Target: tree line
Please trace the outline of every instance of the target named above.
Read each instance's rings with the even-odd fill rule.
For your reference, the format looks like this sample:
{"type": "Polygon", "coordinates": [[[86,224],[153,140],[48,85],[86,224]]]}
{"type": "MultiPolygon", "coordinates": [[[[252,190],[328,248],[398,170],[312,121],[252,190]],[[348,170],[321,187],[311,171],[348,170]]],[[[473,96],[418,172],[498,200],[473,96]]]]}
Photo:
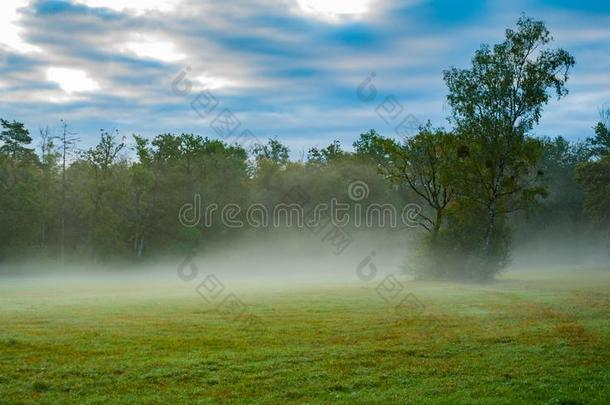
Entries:
{"type": "Polygon", "coordinates": [[[549,99],[566,97],[568,75],[575,61],[566,50],[550,48],[552,39],[543,22],[521,17],[515,30],[507,29],[504,41],[491,47],[484,45],[476,52],[468,69],[451,68],[444,72],[451,112],[450,129],[436,128],[427,123],[415,134],[402,140],[384,136],[373,130],[364,133],[353,143],[353,151],[345,151],[337,140],[323,148],[310,148],[306,158],[291,161],[288,148],[275,138],[246,150],[240,145],[192,134],[159,134],[151,140],[134,134],[132,152],[118,132],[101,131],[97,145],[85,150],[78,150],[78,138],[62,120],[58,130],[39,129],[39,146],[34,149],[31,132],[20,122],[0,119],[0,261],[24,257],[45,257],[63,263],[79,256],[102,262],[118,258],[140,260],[158,255],[204,249],[244,233],[269,233],[270,229],[231,229],[216,221],[208,228],[181,226],[176,213],[197,194],[209,202],[246,206],[253,203],[278,204],[296,184],[318,202],[334,198],[353,205],[346,191],[351,180],[362,180],[370,187],[366,201],[391,204],[418,203],[422,208],[415,219],[420,231],[422,257],[411,270],[421,277],[476,279],[490,279],[509,263],[514,230],[540,228],[541,224],[562,223],[582,232],[600,231],[600,236],[610,228],[610,109],[602,109],[599,121],[584,141],[570,142],[561,137],[543,139],[532,134],[549,99]]]}

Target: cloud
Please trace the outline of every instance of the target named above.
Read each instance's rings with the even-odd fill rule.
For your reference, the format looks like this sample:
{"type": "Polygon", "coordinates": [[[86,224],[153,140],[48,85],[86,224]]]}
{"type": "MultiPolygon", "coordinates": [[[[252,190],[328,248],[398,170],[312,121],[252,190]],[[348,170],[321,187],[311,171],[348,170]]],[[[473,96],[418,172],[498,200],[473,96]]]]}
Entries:
{"type": "Polygon", "coordinates": [[[300,9],[304,14],[309,15],[329,21],[336,22],[340,21],[341,18],[357,18],[368,12],[372,2],[371,0],[297,0],[297,3],[300,9]]]}
{"type": "Polygon", "coordinates": [[[274,135],[296,147],[339,139],[349,145],[360,133],[373,127],[389,135],[394,130],[376,115],[374,107],[390,94],[421,121],[431,119],[435,125],[446,124],[445,92],[441,71],[450,66],[466,67],[479,44],[501,41],[505,27],[512,26],[522,12],[545,18],[559,45],[573,53],[578,61],[569,85],[571,93],[567,98],[546,107],[538,133],[551,135],[562,134],[574,138],[585,136],[597,118],[597,104],[610,101],[605,80],[609,66],[610,10],[539,3],[510,3],[497,0],[462,8],[447,0],[427,1],[368,0],[360,1],[233,0],[224,2],[193,0],[158,1],[112,0],[0,1],[0,105],[7,118],[22,120],[31,128],[66,119],[81,133],[84,144],[95,142],[99,128],[117,128],[125,132],[136,131],[148,136],[167,131],[190,131],[214,136],[208,122],[198,117],[189,104],[200,91],[211,90],[222,108],[232,109],[246,127],[262,138],[274,135]],[[370,104],[363,104],[354,95],[358,84],[373,71],[380,98],[370,104]],[[172,80],[188,66],[192,92],[187,96],[177,96],[171,89],[172,80]]]}
{"type": "Polygon", "coordinates": [[[47,69],[46,74],[48,80],[57,83],[65,92],[70,93],[89,92],[99,89],[99,84],[88,76],[86,72],[78,69],[65,68],[61,67],[51,67],[47,69]]]}
{"type": "Polygon", "coordinates": [[[22,37],[22,29],[19,25],[20,14],[20,10],[28,4],[28,0],[5,0],[0,3],[0,44],[7,46],[18,52],[29,52],[38,51],[39,49],[24,41],[22,37]]]}
{"type": "Polygon", "coordinates": [[[144,1],[140,0],[76,0],[76,3],[84,4],[89,7],[100,8],[108,8],[120,12],[124,11],[129,12],[142,13],[154,10],[156,11],[167,12],[174,10],[179,4],[180,0],[148,0],[144,1]]]}
{"type": "Polygon", "coordinates": [[[119,47],[120,50],[125,51],[132,52],[140,58],[151,58],[166,62],[173,62],[183,60],[186,56],[178,50],[174,44],[168,41],[160,40],[156,38],[144,36],[138,34],[134,34],[134,40],[130,41],[119,47]]]}

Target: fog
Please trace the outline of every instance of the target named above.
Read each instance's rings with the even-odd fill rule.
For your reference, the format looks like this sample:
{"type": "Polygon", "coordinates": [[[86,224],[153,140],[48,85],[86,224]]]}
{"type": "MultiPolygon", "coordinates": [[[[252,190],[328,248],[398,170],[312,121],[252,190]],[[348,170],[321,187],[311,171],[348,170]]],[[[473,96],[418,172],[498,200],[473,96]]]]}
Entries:
{"type": "Polygon", "coordinates": [[[549,269],[558,268],[597,268],[610,266],[610,241],[602,235],[591,232],[591,234],[571,232],[565,229],[557,229],[553,231],[548,231],[536,233],[527,237],[520,235],[515,236],[511,263],[509,269],[545,268],[549,269]]]}
{"type": "Polygon", "coordinates": [[[139,263],[119,262],[100,264],[75,260],[63,266],[51,261],[22,260],[0,266],[0,273],[6,278],[33,277],[53,278],[58,277],[70,278],[87,277],[120,277],[140,279],[172,279],[181,280],[181,275],[192,271],[190,266],[195,265],[199,275],[214,274],[225,279],[246,279],[269,280],[275,279],[312,282],[327,280],[346,281],[357,280],[356,269],[368,256],[380,274],[401,272],[408,240],[405,236],[395,233],[378,233],[374,236],[362,233],[353,237],[353,241],[339,254],[329,241],[322,241],[322,236],[297,234],[270,235],[264,238],[241,238],[215,246],[206,252],[192,255],[167,256],[139,263]],[[183,274],[179,271],[184,268],[183,274]]]}
{"type": "MultiPolygon", "coordinates": [[[[271,233],[263,237],[242,237],[193,255],[166,256],[144,262],[134,263],[127,262],[93,263],[74,259],[64,266],[52,261],[22,260],[0,266],[0,278],[4,287],[32,282],[57,289],[59,286],[84,288],[105,285],[115,291],[143,292],[147,289],[192,292],[200,282],[210,276],[234,288],[253,288],[261,290],[279,285],[308,286],[330,283],[360,283],[364,286],[373,281],[380,282],[390,275],[406,282],[415,280],[408,270],[418,259],[417,231],[366,231],[352,235],[352,242],[339,253],[332,243],[321,236],[300,232],[271,233]]],[[[510,264],[500,275],[496,281],[512,275],[518,277],[532,273],[552,279],[555,271],[571,270],[576,277],[581,270],[610,267],[610,254],[605,241],[582,238],[551,237],[542,235],[515,242],[510,264]]]]}

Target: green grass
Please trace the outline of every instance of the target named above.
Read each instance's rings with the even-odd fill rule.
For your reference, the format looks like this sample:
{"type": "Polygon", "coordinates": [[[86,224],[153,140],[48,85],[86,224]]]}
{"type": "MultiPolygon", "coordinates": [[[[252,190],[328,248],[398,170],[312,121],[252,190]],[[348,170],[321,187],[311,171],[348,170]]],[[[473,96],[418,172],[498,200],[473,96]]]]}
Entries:
{"type": "Polygon", "coordinates": [[[195,292],[196,282],[102,282],[4,281],[0,288],[0,403],[124,403],[128,402],[211,403],[221,402],[394,403],[608,403],[610,396],[610,270],[510,274],[497,283],[482,285],[404,282],[405,293],[412,293],[423,307],[395,308],[386,304],[374,290],[380,279],[367,283],[326,283],[292,286],[273,284],[263,287],[226,280],[227,292],[234,292],[262,322],[264,329],[244,330],[245,322],[227,319],[195,292]]]}

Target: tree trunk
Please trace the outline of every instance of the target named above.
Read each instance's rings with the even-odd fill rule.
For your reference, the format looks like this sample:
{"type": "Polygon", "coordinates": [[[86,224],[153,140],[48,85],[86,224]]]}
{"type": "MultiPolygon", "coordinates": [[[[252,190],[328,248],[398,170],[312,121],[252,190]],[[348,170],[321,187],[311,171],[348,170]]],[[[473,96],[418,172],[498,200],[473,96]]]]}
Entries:
{"type": "Polygon", "coordinates": [[[142,255],[142,253],[144,245],[144,238],[143,235],[140,239],[137,252],[137,256],[139,259],[142,255]]]}
{"type": "Polygon", "coordinates": [[[497,212],[496,211],[496,200],[495,197],[492,201],[490,206],[488,210],[488,221],[484,241],[484,252],[485,256],[490,257],[491,255],[491,242],[492,238],[495,228],[495,221],[497,212]]]}
{"type": "Polygon", "coordinates": [[[66,194],[66,189],[65,160],[65,151],[64,153],[62,169],[62,196],[60,217],[60,233],[61,231],[60,240],[60,261],[62,266],[66,265],[65,264],[65,216],[66,194]]]}
{"type": "Polygon", "coordinates": [[[435,222],[434,225],[432,229],[432,236],[431,241],[432,239],[432,244],[435,245],[439,234],[442,222],[443,213],[441,209],[437,209],[436,214],[435,222]]]}

